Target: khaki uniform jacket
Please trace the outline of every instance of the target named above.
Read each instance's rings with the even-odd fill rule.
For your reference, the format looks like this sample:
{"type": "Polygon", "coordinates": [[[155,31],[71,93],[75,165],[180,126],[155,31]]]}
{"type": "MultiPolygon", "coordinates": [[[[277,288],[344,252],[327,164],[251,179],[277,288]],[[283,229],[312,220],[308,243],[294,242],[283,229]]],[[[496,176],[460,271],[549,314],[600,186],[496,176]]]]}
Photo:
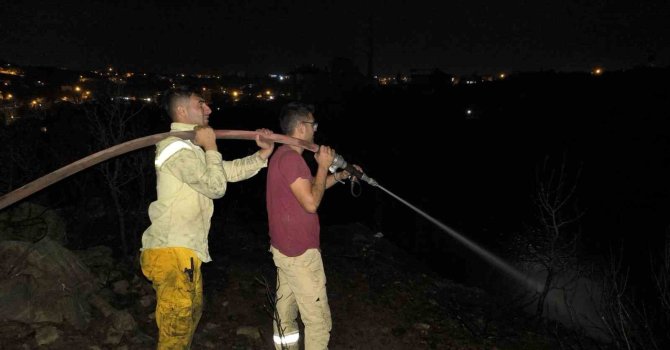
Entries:
{"type": "MultiPolygon", "coordinates": [[[[252,155],[231,161],[223,161],[220,153],[216,151],[205,151],[190,141],[174,137],[168,137],[157,144],[155,163],[157,178],[157,200],[151,203],[148,210],[151,224],[143,233],[141,250],[168,247],[184,247],[194,250],[203,263],[211,261],[208,247],[208,238],[213,210],[213,199],[221,198],[225,194],[228,182],[235,182],[247,179],[258,173],[262,168],[267,166],[267,160],[262,159],[258,152],[252,155]]],[[[179,123],[172,123],[170,131],[184,131],[193,130],[196,125],[179,123]]]]}

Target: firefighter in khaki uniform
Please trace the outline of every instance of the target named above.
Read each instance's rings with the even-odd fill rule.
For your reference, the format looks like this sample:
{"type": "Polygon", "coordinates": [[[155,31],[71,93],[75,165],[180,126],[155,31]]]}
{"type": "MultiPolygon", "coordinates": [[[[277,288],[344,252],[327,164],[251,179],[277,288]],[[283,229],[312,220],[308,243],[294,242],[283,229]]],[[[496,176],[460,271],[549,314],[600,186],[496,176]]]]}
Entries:
{"type": "MultiPolygon", "coordinates": [[[[170,127],[172,131],[196,130],[194,142],[171,136],[158,143],[155,161],[157,180],[157,199],[149,207],[150,227],[142,234],[141,265],[143,273],[152,283],[157,295],[156,320],[159,330],[158,349],[189,349],[196,328],[202,313],[203,290],[200,269],[201,264],[211,261],[208,246],[208,237],[213,209],[213,199],[221,198],[225,194],[227,183],[248,179],[267,166],[267,161],[275,145],[257,136],[256,143],[261,149],[252,155],[231,161],[223,161],[217,149],[215,133],[207,124],[211,110],[203,99],[196,91],[181,88],[168,91],[164,99],[164,107],[173,122],[170,127]]],[[[268,129],[259,129],[260,134],[272,134],[268,129]]]]}

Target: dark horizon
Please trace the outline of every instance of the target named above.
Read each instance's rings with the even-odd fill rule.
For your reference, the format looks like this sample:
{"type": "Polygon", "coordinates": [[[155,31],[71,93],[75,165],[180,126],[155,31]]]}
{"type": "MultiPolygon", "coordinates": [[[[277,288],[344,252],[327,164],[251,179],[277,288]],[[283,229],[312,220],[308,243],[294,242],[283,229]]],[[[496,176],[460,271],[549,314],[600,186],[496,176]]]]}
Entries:
{"type": "Polygon", "coordinates": [[[670,17],[670,4],[659,2],[632,4],[622,1],[611,1],[607,3],[530,4],[519,1],[501,4],[479,1],[456,4],[416,4],[411,6],[401,1],[381,4],[371,3],[343,6],[300,1],[287,5],[267,1],[253,4],[220,4],[205,0],[187,4],[175,5],[152,1],[137,3],[108,4],[99,0],[54,4],[32,0],[4,4],[0,22],[0,44],[5,59],[22,65],[63,67],[76,70],[94,70],[109,65],[130,70],[195,73],[214,70],[218,72],[285,73],[300,65],[327,66],[332,57],[350,58],[364,75],[368,70],[368,56],[371,51],[373,72],[382,75],[405,73],[410,69],[436,69],[460,75],[521,71],[587,71],[596,66],[602,66],[607,70],[620,70],[642,65],[670,66],[670,27],[665,19],[670,17]]]}

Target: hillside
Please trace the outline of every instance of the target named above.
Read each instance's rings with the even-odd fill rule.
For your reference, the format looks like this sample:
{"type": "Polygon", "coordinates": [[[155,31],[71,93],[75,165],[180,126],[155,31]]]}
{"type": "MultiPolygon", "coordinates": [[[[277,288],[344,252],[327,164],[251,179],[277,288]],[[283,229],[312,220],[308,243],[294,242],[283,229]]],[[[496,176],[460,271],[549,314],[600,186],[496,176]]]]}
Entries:
{"type": "MultiPolygon", "coordinates": [[[[333,322],[330,349],[560,349],[553,335],[546,334],[542,329],[553,329],[554,334],[561,334],[560,329],[540,324],[518,312],[502,299],[478,289],[457,284],[440,277],[393,245],[359,223],[326,227],[322,233],[322,243],[333,322]]],[[[194,340],[193,349],[272,349],[272,329],[267,310],[270,305],[265,280],[273,286],[274,268],[267,246],[266,224],[262,223],[215,219],[210,239],[214,260],[203,268],[205,283],[205,311],[194,340]]],[[[153,349],[156,329],[152,313],[156,302],[150,284],[142,277],[137,266],[125,259],[89,258],[88,263],[93,274],[105,279],[103,289],[98,292],[113,308],[130,314],[136,325],[126,317],[105,316],[99,307],[91,308],[92,320],[86,329],[78,330],[64,323],[46,323],[24,324],[16,322],[0,322],[0,349],[153,349]],[[37,341],[47,344],[38,348],[37,341]]]]}

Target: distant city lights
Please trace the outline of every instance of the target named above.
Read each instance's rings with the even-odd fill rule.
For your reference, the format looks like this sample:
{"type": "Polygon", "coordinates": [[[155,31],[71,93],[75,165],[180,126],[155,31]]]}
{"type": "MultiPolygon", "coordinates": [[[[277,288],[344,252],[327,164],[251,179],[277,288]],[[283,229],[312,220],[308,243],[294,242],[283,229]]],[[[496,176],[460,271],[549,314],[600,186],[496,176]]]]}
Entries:
{"type": "MultiPolygon", "coordinates": [[[[100,99],[102,95],[96,88],[103,86],[105,82],[112,82],[118,85],[121,96],[110,97],[114,101],[119,101],[123,103],[155,103],[161,93],[155,90],[171,87],[175,88],[183,84],[194,85],[209,100],[220,102],[216,98],[224,97],[228,103],[237,103],[246,99],[266,102],[301,94],[300,88],[303,81],[309,81],[309,74],[328,74],[328,71],[295,75],[276,73],[268,74],[261,77],[249,77],[246,72],[238,72],[227,75],[188,73],[154,75],[140,72],[129,72],[123,68],[104,65],[101,70],[76,73],[66,80],[29,74],[21,68],[8,65],[0,66],[0,105],[3,119],[19,119],[24,117],[22,108],[32,109],[34,115],[39,115],[34,111],[42,111],[54,104],[65,102],[75,104],[83,104],[100,99]],[[155,80],[161,80],[161,84],[151,85],[155,80]],[[34,89],[27,94],[23,89],[34,89]],[[148,76],[152,79],[137,79],[148,76]]],[[[379,74],[373,76],[376,87],[384,89],[408,89],[439,84],[445,87],[453,87],[480,84],[508,79],[514,75],[508,71],[501,71],[482,75],[476,74],[460,76],[430,69],[417,69],[408,74],[379,74]]],[[[476,106],[470,106],[462,109],[467,119],[478,119],[482,113],[476,106]]],[[[580,73],[587,75],[602,76],[606,70],[601,66],[596,64],[591,68],[580,73]]]]}
{"type": "Polygon", "coordinates": [[[280,81],[288,80],[289,78],[289,76],[288,75],[276,74],[269,74],[268,76],[273,79],[280,81]]]}

